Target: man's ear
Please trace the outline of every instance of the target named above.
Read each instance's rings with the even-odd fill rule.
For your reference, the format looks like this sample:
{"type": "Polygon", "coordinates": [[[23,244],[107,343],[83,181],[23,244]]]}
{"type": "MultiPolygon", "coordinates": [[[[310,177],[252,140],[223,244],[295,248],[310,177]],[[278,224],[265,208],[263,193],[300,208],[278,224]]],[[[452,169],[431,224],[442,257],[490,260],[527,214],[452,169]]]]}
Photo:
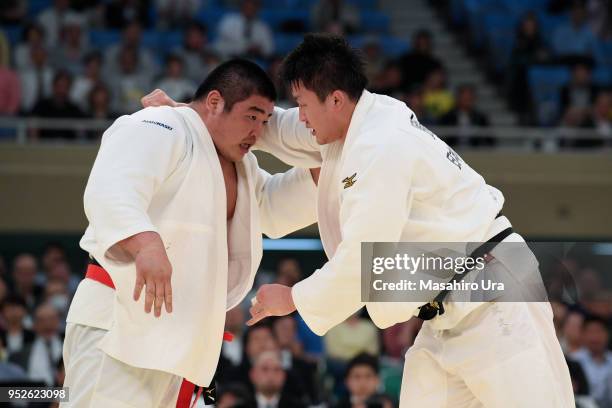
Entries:
{"type": "Polygon", "coordinates": [[[337,110],[341,110],[345,105],[347,102],[348,95],[344,92],[339,90],[335,90],[329,95],[329,99],[333,109],[337,110]]]}
{"type": "Polygon", "coordinates": [[[209,110],[215,114],[219,114],[223,112],[224,108],[224,98],[221,96],[220,92],[216,90],[211,90],[208,94],[205,101],[206,106],[209,110]]]}

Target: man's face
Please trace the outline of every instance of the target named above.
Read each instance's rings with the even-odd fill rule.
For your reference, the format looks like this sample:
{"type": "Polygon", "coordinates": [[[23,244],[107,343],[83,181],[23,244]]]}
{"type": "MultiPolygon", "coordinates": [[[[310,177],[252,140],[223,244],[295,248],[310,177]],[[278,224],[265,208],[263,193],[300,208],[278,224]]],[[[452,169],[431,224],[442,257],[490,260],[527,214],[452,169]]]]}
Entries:
{"type": "Polygon", "coordinates": [[[22,306],[18,304],[6,304],[2,311],[2,314],[7,323],[16,324],[21,324],[26,314],[26,309],[22,306]]]}
{"type": "Polygon", "coordinates": [[[274,331],[280,347],[283,348],[289,348],[296,337],[296,325],[294,319],[290,316],[285,316],[278,319],[274,324],[274,331]]]}
{"type": "Polygon", "coordinates": [[[251,371],[250,376],[256,391],[266,396],[272,396],[281,392],[285,381],[286,375],[281,365],[280,359],[271,357],[262,357],[254,366],[251,371]]]}
{"type": "Polygon", "coordinates": [[[264,128],[273,112],[274,105],[272,101],[262,96],[257,95],[253,95],[245,100],[234,104],[228,113],[224,110],[215,116],[215,131],[212,135],[216,147],[220,154],[226,159],[233,162],[241,161],[263,133],[264,128]]]}
{"type": "Polygon", "coordinates": [[[30,256],[25,255],[18,258],[15,262],[13,273],[13,277],[18,286],[24,288],[30,288],[34,285],[34,281],[37,271],[36,259],[30,256]]]}
{"type": "Polygon", "coordinates": [[[316,93],[299,84],[292,86],[292,94],[298,104],[300,121],[304,122],[307,128],[311,129],[311,133],[316,139],[318,144],[324,145],[340,139],[343,136],[335,125],[334,116],[332,109],[333,102],[329,95],[325,101],[321,102],[316,93]]]}
{"type": "Polygon", "coordinates": [[[49,305],[43,305],[37,309],[35,314],[34,329],[37,335],[46,339],[50,338],[57,334],[59,329],[59,319],[57,311],[53,307],[49,305]]]}
{"type": "Polygon", "coordinates": [[[593,353],[603,353],[607,348],[609,337],[609,335],[606,329],[602,324],[594,322],[586,324],[584,328],[584,336],[585,346],[593,353]]]}
{"type": "Polygon", "coordinates": [[[272,333],[270,329],[266,327],[261,327],[253,330],[249,335],[248,342],[246,345],[246,354],[251,360],[255,360],[256,357],[262,353],[268,351],[273,351],[277,350],[277,345],[272,333]]]}
{"type": "Polygon", "coordinates": [[[371,367],[364,365],[358,365],[352,368],[346,380],[346,384],[352,397],[356,397],[362,400],[366,399],[376,393],[379,383],[379,379],[376,373],[372,369],[371,367]]]}

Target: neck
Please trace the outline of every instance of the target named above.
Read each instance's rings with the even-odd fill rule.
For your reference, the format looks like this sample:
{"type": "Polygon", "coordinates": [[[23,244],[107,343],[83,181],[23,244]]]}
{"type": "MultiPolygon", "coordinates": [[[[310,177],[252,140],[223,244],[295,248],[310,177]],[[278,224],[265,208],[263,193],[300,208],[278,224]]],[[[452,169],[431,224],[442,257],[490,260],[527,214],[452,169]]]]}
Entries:
{"type": "Polygon", "coordinates": [[[346,138],[352,119],[352,117],[356,108],[356,102],[350,101],[347,105],[346,110],[341,116],[342,123],[340,124],[341,128],[341,133],[342,135],[341,140],[344,140],[346,138]]]}

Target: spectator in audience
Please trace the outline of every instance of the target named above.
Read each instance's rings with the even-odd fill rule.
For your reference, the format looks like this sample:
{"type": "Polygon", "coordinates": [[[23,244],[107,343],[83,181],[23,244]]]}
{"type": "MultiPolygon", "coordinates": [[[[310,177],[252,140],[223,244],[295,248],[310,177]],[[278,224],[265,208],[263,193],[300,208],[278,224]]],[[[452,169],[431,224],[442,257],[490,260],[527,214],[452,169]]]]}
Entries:
{"type": "Polygon", "coordinates": [[[520,22],[510,60],[509,72],[506,84],[511,105],[513,109],[521,114],[523,123],[530,120],[529,115],[532,108],[527,101],[531,100],[529,93],[528,79],[527,74],[529,67],[534,64],[540,64],[548,61],[550,57],[549,52],[541,36],[538,21],[535,13],[528,13],[520,22]]]}
{"type": "Polygon", "coordinates": [[[368,87],[372,92],[391,96],[401,98],[404,87],[402,87],[403,75],[400,65],[395,61],[388,61],[382,71],[368,87]]]}
{"type": "Polygon", "coordinates": [[[27,381],[27,375],[24,369],[18,365],[11,362],[7,361],[8,355],[3,342],[0,338],[0,382],[5,383],[27,381]]]}
{"type": "Polygon", "coordinates": [[[121,51],[119,55],[120,72],[116,80],[112,83],[114,87],[112,93],[114,100],[114,110],[120,114],[128,114],[141,109],[140,99],[150,91],[150,75],[148,71],[139,61],[138,53],[136,49],[129,47],[124,47],[121,51]]]}
{"type": "Polygon", "coordinates": [[[566,361],[568,366],[569,371],[576,403],[576,408],[598,408],[596,402],[589,394],[589,384],[583,369],[580,363],[566,357],[566,361]]]}
{"type": "Polygon", "coordinates": [[[12,70],[9,66],[0,62],[0,116],[6,115],[11,116],[16,115],[19,109],[21,101],[21,89],[19,79],[16,72],[12,70]]]}
{"type": "Polygon", "coordinates": [[[303,347],[297,336],[297,325],[293,316],[287,315],[273,320],[273,329],[280,351],[282,366],[284,370],[293,372],[302,383],[311,403],[319,401],[319,393],[316,384],[316,378],[317,366],[316,362],[310,362],[303,358],[303,347]]]}
{"type": "Polygon", "coordinates": [[[89,98],[90,93],[94,86],[103,82],[102,73],[103,62],[102,55],[99,51],[94,51],[85,55],[83,59],[83,73],[75,77],[71,90],[70,98],[73,103],[80,107],[88,106],[89,98]]]}
{"type": "Polygon", "coordinates": [[[199,84],[217,64],[219,60],[211,51],[208,47],[208,38],[206,26],[193,20],[186,28],[184,32],[183,43],[182,47],[174,51],[175,54],[181,57],[184,63],[185,74],[191,80],[199,84]]]}
{"type": "MultiPolygon", "coordinates": [[[[70,101],[70,91],[72,83],[72,76],[66,71],[61,70],[56,73],[53,80],[52,94],[50,98],[43,99],[36,104],[31,112],[32,116],[46,118],[81,118],[84,116],[82,111],[70,101]]],[[[35,129],[31,135],[32,139],[58,139],[62,138],[69,139],[75,139],[77,135],[76,131],[72,130],[55,129],[51,130],[49,129],[39,130],[35,129]]]]}
{"type": "Polygon", "coordinates": [[[38,269],[38,265],[36,259],[32,254],[24,253],[17,256],[13,261],[12,282],[12,293],[20,296],[25,301],[28,311],[33,311],[40,300],[42,295],[43,289],[41,286],[37,285],[35,280],[38,269]]]}
{"type": "Polygon", "coordinates": [[[353,5],[343,0],[318,0],[314,5],[311,12],[311,18],[313,26],[316,31],[326,31],[331,24],[338,24],[346,34],[354,34],[358,32],[360,24],[360,14],[358,9],[353,5]]]}
{"type": "MultiPolygon", "coordinates": [[[[122,41],[108,48],[104,56],[105,65],[104,70],[107,78],[115,78],[123,74],[123,69],[121,59],[121,55],[125,49],[133,50],[136,54],[137,65],[135,69],[147,72],[149,77],[155,77],[157,65],[154,57],[152,53],[141,45],[142,35],[142,25],[137,21],[132,21],[122,30],[122,41]]],[[[133,109],[132,111],[140,109],[141,105],[137,109],[133,109]]]]}
{"type": "Polygon", "coordinates": [[[131,23],[136,22],[143,26],[149,26],[149,8],[151,7],[148,0],[111,0],[104,6],[104,18],[105,26],[112,29],[123,29],[131,23]]]}
{"type": "Polygon", "coordinates": [[[454,105],[454,99],[452,93],[447,89],[446,78],[446,72],[442,67],[431,72],[427,78],[424,87],[424,102],[425,108],[428,113],[435,121],[439,121],[444,115],[453,109],[454,105]]]}
{"type": "Polygon", "coordinates": [[[46,276],[47,283],[48,282],[56,280],[62,282],[66,287],[70,294],[74,294],[79,283],[81,279],[73,274],[72,274],[70,266],[68,262],[64,261],[53,265],[46,276]]]}
{"type": "Polygon", "coordinates": [[[590,0],[588,4],[590,25],[598,37],[603,40],[608,40],[612,39],[612,3],[608,0],[590,0]]]}
{"type": "MultiPolygon", "coordinates": [[[[596,133],[600,136],[605,136],[609,137],[612,136],[612,92],[608,91],[602,91],[598,93],[592,109],[592,113],[585,125],[589,127],[594,128],[596,133]]],[[[609,146],[611,141],[607,140],[605,143],[602,139],[595,143],[600,146],[605,144],[609,146]]]]}
{"type": "Polygon", "coordinates": [[[48,276],[52,268],[56,265],[63,262],[67,262],[67,258],[66,251],[64,247],[61,243],[57,242],[48,242],[45,246],[43,250],[42,258],[42,268],[45,276],[48,276]]]}
{"type": "Polygon", "coordinates": [[[583,338],[583,328],[585,316],[579,309],[569,311],[564,321],[561,331],[561,335],[559,338],[560,343],[565,355],[572,355],[583,347],[584,343],[583,338]]]}
{"type": "Polygon", "coordinates": [[[249,390],[243,384],[233,383],[217,389],[217,395],[216,408],[249,408],[254,404],[250,399],[249,390]]]}
{"type": "Polygon", "coordinates": [[[369,37],[365,39],[362,49],[365,62],[365,72],[368,79],[368,83],[374,83],[381,76],[386,65],[386,59],[384,55],[378,38],[373,37],[369,37]]]}
{"type": "Polygon", "coordinates": [[[276,283],[292,287],[296,283],[300,281],[302,277],[302,273],[300,265],[298,261],[294,258],[284,258],[279,261],[277,265],[276,283]]]}
{"type": "Polygon", "coordinates": [[[14,50],[14,63],[17,70],[21,71],[29,68],[33,65],[32,54],[32,48],[41,47],[45,47],[44,38],[44,33],[43,29],[39,24],[33,23],[29,23],[24,27],[21,41],[14,50]]]}
{"type": "Polygon", "coordinates": [[[24,299],[17,295],[11,294],[3,302],[1,308],[1,312],[4,323],[4,328],[0,335],[0,339],[5,348],[6,352],[10,355],[20,352],[27,346],[34,341],[34,333],[24,327],[24,323],[27,312],[26,304],[24,299]]]}
{"type": "Polygon", "coordinates": [[[88,52],[88,48],[86,44],[87,40],[83,32],[83,27],[86,21],[79,15],[67,16],[62,22],[60,31],[59,42],[57,46],[52,48],[51,55],[52,65],[57,69],[65,69],[73,75],[79,75],[83,70],[82,61],[84,57],[88,52]]]}
{"type": "Polygon", "coordinates": [[[459,128],[458,134],[450,137],[445,138],[446,142],[452,146],[461,148],[467,146],[475,147],[484,146],[491,146],[495,144],[495,139],[490,137],[474,136],[473,129],[476,128],[488,127],[489,123],[488,116],[476,109],[476,91],[473,85],[460,85],[456,92],[456,103],[455,108],[440,118],[439,123],[445,126],[455,126],[459,128]]]}
{"type": "Polygon", "coordinates": [[[5,24],[9,25],[14,24],[20,24],[26,16],[27,12],[27,0],[3,0],[0,4],[0,24],[5,24]]]}
{"type": "Polygon", "coordinates": [[[380,349],[378,331],[371,321],[360,317],[358,312],[357,312],[338,325],[331,329],[324,337],[325,347],[329,358],[343,362],[347,362],[361,352],[367,352],[374,355],[378,354],[380,349]]]}
{"type": "Polygon", "coordinates": [[[572,358],[580,363],[585,372],[588,381],[591,394],[600,406],[605,406],[605,397],[608,392],[606,380],[612,371],[612,353],[607,349],[609,340],[609,335],[606,323],[604,320],[598,317],[590,317],[585,320],[583,328],[584,347],[571,355],[572,358]]]}
{"type": "Polygon", "coordinates": [[[216,47],[222,56],[226,57],[241,56],[253,58],[270,58],[274,51],[274,41],[271,28],[267,24],[257,17],[259,9],[259,0],[243,0],[241,7],[240,13],[230,13],[223,17],[219,24],[218,35],[218,39],[216,47]]]}
{"type": "Polygon", "coordinates": [[[285,382],[287,378],[287,374],[281,363],[281,359],[277,351],[267,351],[258,355],[255,359],[249,373],[249,377],[254,389],[254,394],[253,398],[256,408],[292,408],[307,407],[297,397],[285,389],[285,382]]]}
{"type": "Polygon", "coordinates": [[[48,61],[47,51],[41,46],[34,46],[30,48],[32,64],[26,68],[20,69],[21,105],[22,112],[29,113],[39,101],[48,97],[51,95],[52,84],[55,73],[48,61]]]}
{"type": "MultiPolygon", "coordinates": [[[[118,115],[111,111],[111,95],[106,85],[99,83],[91,89],[88,95],[87,102],[88,110],[87,112],[89,117],[95,119],[115,119],[118,115]]],[[[103,131],[93,131],[92,137],[97,139],[97,135],[101,135],[103,131]]]]}
{"type": "Polygon", "coordinates": [[[158,15],[158,28],[166,29],[171,28],[179,28],[183,27],[195,16],[202,5],[202,0],[155,0],[155,5],[158,15]]]}
{"type": "Polygon", "coordinates": [[[55,47],[58,43],[58,42],[63,21],[73,18],[79,14],[70,9],[70,0],[54,0],[52,6],[41,12],[38,17],[37,22],[43,27],[45,34],[45,40],[48,47],[55,47]]]}
{"type": "Polygon", "coordinates": [[[419,122],[424,125],[430,125],[435,123],[433,119],[425,108],[424,99],[424,92],[423,87],[419,85],[415,85],[405,93],[401,94],[401,98],[407,105],[415,114],[419,122]]]}
{"type": "Polygon", "coordinates": [[[402,76],[402,89],[407,90],[416,84],[422,85],[431,73],[443,67],[441,61],[433,55],[433,42],[431,33],[426,30],[420,30],[415,33],[413,38],[411,51],[401,56],[398,60],[402,76]]]}
{"type": "Polygon", "coordinates": [[[374,406],[388,408],[393,408],[393,404],[389,401],[388,397],[377,394],[378,389],[380,385],[379,372],[379,363],[375,356],[365,353],[361,353],[350,360],[346,368],[345,379],[345,383],[350,395],[334,406],[337,408],[365,408],[374,406]]]}
{"type": "Polygon", "coordinates": [[[63,341],[59,331],[60,323],[60,319],[57,312],[54,307],[49,304],[42,304],[35,310],[34,323],[35,338],[31,345],[27,346],[21,352],[11,356],[11,361],[19,365],[27,372],[28,376],[32,380],[39,380],[44,382],[49,386],[53,386],[55,382],[56,367],[62,356],[62,349],[63,341]]]}
{"type": "Polygon", "coordinates": [[[174,100],[180,102],[189,102],[195,91],[198,85],[184,75],[184,62],[178,55],[170,54],[166,57],[165,74],[154,87],[163,90],[170,97],[174,100]]]}
{"type": "Polygon", "coordinates": [[[592,81],[592,68],[586,61],[575,64],[572,70],[572,78],[570,83],[562,88],[561,93],[561,103],[562,121],[564,125],[576,127],[584,123],[588,118],[591,107],[595,99],[597,92],[597,88],[592,81]]]}
{"type": "Polygon", "coordinates": [[[595,52],[596,38],[586,21],[586,9],[583,1],[579,0],[574,0],[571,11],[571,22],[560,25],[554,33],[553,40],[553,48],[556,56],[560,58],[562,62],[572,61],[575,57],[588,58],[592,58],[595,52]]]}

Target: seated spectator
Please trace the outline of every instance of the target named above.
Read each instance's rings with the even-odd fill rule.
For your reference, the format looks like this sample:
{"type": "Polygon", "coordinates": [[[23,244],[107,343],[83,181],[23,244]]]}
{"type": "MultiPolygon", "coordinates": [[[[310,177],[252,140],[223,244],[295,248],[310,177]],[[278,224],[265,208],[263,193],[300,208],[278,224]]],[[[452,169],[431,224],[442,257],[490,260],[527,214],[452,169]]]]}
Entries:
{"type": "Polygon", "coordinates": [[[375,356],[363,353],[354,357],[347,365],[345,377],[345,383],[349,393],[349,396],[334,406],[337,408],[361,408],[374,407],[393,408],[393,404],[388,397],[377,394],[380,385],[378,360],[375,356]]]}
{"type": "Polygon", "coordinates": [[[83,27],[86,21],[81,17],[76,15],[68,17],[62,21],[62,25],[60,30],[58,46],[51,48],[51,61],[55,69],[65,69],[73,75],[78,75],[83,71],[82,60],[88,51],[86,35],[83,31],[83,27]]]}
{"type": "Polygon", "coordinates": [[[114,100],[113,104],[114,110],[120,114],[130,114],[142,108],[140,101],[142,97],[148,93],[150,89],[150,73],[139,61],[138,53],[136,49],[130,47],[126,47],[121,50],[118,56],[120,68],[119,74],[116,80],[112,82],[113,89],[112,93],[114,100]]]}
{"type": "Polygon", "coordinates": [[[44,39],[44,32],[42,27],[35,23],[30,23],[24,27],[21,42],[16,47],[14,51],[14,62],[16,69],[20,71],[29,68],[33,63],[31,56],[31,49],[33,48],[45,46],[44,39]]]}
{"type": "Polygon", "coordinates": [[[155,6],[157,10],[158,18],[157,27],[162,29],[177,28],[182,28],[189,22],[202,6],[202,0],[155,0],[155,6]]]}
{"type": "Polygon", "coordinates": [[[229,384],[217,390],[216,408],[246,408],[253,404],[251,400],[248,388],[241,384],[229,384]]]}
{"type": "Polygon", "coordinates": [[[21,89],[19,79],[16,72],[12,70],[9,66],[0,62],[0,116],[12,116],[18,113],[21,102],[21,89]]]}
{"type": "Polygon", "coordinates": [[[381,72],[368,87],[372,92],[396,97],[401,97],[402,87],[402,71],[399,64],[394,61],[388,61],[381,72]]]}
{"type": "Polygon", "coordinates": [[[360,23],[360,15],[359,10],[353,5],[343,0],[318,0],[314,5],[311,12],[311,19],[315,31],[326,31],[331,23],[341,25],[343,31],[347,34],[354,34],[359,31],[360,23]]]}
{"type": "Polygon", "coordinates": [[[0,24],[5,24],[9,25],[14,24],[20,24],[26,16],[27,12],[27,0],[3,0],[0,4],[0,24]]]}
{"type": "Polygon", "coordinates": [[[406,94],[402,94],[401,98],[407,105],[415,114],[419,122],[424,125],[429,125],[434,124],[434,121],[427,110],[425,110],[424,97],[424,91],[422,86],[414,85],[406,94]]]}
{"type": "Polygon", "coordinates": [[[571,359],[566,357],[566,361],[568,366],[569,371],[576,402],[577,408],[597,408],[597,405],[594,400],[589,394],[589,385],[581,365],[577,362],[571,359]]]}
{"type": "Polygon", "coordinates": [[[208,46],[208,39],[206,27],[198,22],[191,22],[184,31],[183,47],[173,51],[175,54],[181,57],[184,63],[185,75],[191,80],[198,84],[201,83],[208,74],[219,62],[218,58],[208,46]]]}
{"type": "MultiPolygon", "coordinates": [[[[111,97],[108,89],[103,83],[99,83],[94,86],[88,94],[87,103],[88,108],[87,113],[90,118],[97,119],[113,119],[119,116],[111,110],[111,97]]],[[[102,134],[102,131],[95,131],[96,134],[102,134]]]]}
{"type": "Polygon", "coordinates": [[[104,55],[104,61],[105,63],[104,70],[106,78],[115,78],[122,75],[121,54],[125,49],[131,49],[136,53],[137,71],[146,71],[149,77],[155,77],[157,70],[157,64],[153,54],[147,49],[143,47],[141,43],[142,37],[142,26],[138,21],[133,21],[126,26],[122,32],[122,38],[121,42],[110,47],[106,51],[104,55]]]}
{"type": "MultiPolygon", "coordinates": [[[[32,110],[31,115],[36,117],[47,118],[81,118],[84,116],[82,111],[70,101],[70,91],[72,83],[72,76],[66,71],[58,71],[53,80],[52,96],[42,100],[37,103],[32,110]]],[[[74,130],[52,129],[45,129],[41,130],[35,129],[31,136],[33,139],[75,139],[77,134],[74,130]]]]}
{"type": "Polygon", "coordinates": [[[219,53],[225,57],[231,57],[238,56],[254,58],[267,58],[271,57],[274,51],[274,41],[271,28],[267,24],[257,17],[259,10],[259,0],[243,0],[241,8],[239,13],[230,13],[223,17],[219,24],[218,33],[218,40],[216,46],[219,53]]]}
{"type": "Polygon", "coordinates": [[[476,89],[471,85],[461,85],[456,92],[456,104],[455,108],[441,117],[439,121],[440,125],[449,126],[455,126],[459,128],[458,134],[450,137],[445,138],[446,142],[452,146],[461,148],[467,146],[475,147],[484,146],[494,146],[495,140],[490,137],[475,136],[473,132],[474,128],[489,127],[489,121],[486,115],[476,109],[476,89]]]}
{"type": "Polygon", "coordinates": [[[584,343],[583,338],[583,328],[585,316],[580,310],[570,310],[568,313],[563,323],[559,339],[562,348],[565,355],[572,355],[583,347],[584,343]]]}
{"type": "Polygon", "coordinates": [[[583,1],[579,0],[574,0],[571,11],[571,21],[559,26],[554,33],[553,38],[553,48],[556,55],[562,61],[570,61],[577,57],[588,58],[592,58],[595,52],[596,38],[593,32],[586,21],[586,9],[583,1]]]}
{"type": "Polygon", "coordinates": [[[1,314],[4,321],[4,329],[0,335],[0,339],[5,346],[6,351],[9,355],[21,352],[24,348],[32,343],[34,339],[34,333],[24,327],[24,323],[27,312],[26,304],[24,299],[17,295],[11,293],[4,301],[1,306],[1,314]]]}
{"type": "Polygon", "coordinates": [[[42,27],[45,33],[45,39],[47,46],[54,47],[58,44],[60,35],[60,30],[62,26],[62,22],[75,17],[79,17],[79,14],[70,9],[70,0],[54,0],[53,5],[40,13],[37,19],[38,22],[42,27]]]}
{"type": "Polygon", "coordinates": [[[441,61],[433,55],[433,42],[431,33],[426,30],[419,30],[414,35],[411,47],[411,51],[401,56],[398,61],[401,70],[402,80],[401,85],[404,90],[410,89],[415,85],[423,85],[431,73],[443,67],[441,61]]]}
{"type": "Polygon", "coordinates": [[[373,83],[381,76],[386,64],[386,59],[383,53],[379,40],[373,37],[365,39],[363,46],[363,53],[366,65],[365,66],[365,71],[368,79],[368,83],[373,83]]]}
{"type": "Polygon", "coordinates": [[[437,121],[447,113],[453,109],[454,105],[454,100],[453,96],[447,88],[446,79],[446,73],[444,69],[440,68],[430,73],[425,82],[424,87],[424,104],[426,110],[433,120],[437,121]]]}
{"type": "Polygon", "coordinates": [[[21,111],[28,114],[40,100],[47,98],[51,95],[52,85],[55,72],[48,62],[48,55],[46,50],[41,46],[35,46],[30,49],[31,54],[30,58],[33,63],[26,68],[19,70],[21,93],[21,111]]]}
{"type": "Polygon", "coordinates": [[[28,381],[26,371],[18,365],[14,363],[7,361],[7,352],[5,349],[2,339],[0,339],[0,383],[23,382],[28,381]]]}
{"type": "Polygon", "coordinates": [[[277,265],[276,278],[276,283],[291,287],[292,287],[298,282],[302,279],[302,273],[300,265],[298,261],[294,258],[284,258],[279,261],[277,265]]]}
{"type": "Polygon", "coordinates": [[[254,389],[253,399],[255,403],[254,407],[259,408],[295,408],[306,407],[297,396],[288,391],[285,386],[287,374],[281,363],[281,359],[277,351],[265,351],[256,357],[249,372],[249,377],[254,389]]]}
{"type": "Polygon", "coordinates": [[[88,105],[88,101],[90,93],[94,86],[103,82],[102,73],[103,62],[102,55],[99,51],[94,51],[84,56],[83,61],[83,72],[75,77],[71,90],[70,98],[73,103],[80,107],[84,107],[88,105]]]}
{"type": "Polygon", "coordinates": [[[606,406],[605,401],[606,395],[610,392],[606,381],[612,370],[612,353],[607,349],[609,340],[609,335],[606,323],[604,320],[598,317],[590,317],[585,320],[583,328],[584,347],[569,356],[580,363],[586,375],[589,385],[590,393],[601,406],[606,406]]]}
{"type": "MultiPolygon", "coordinates": [[[[591,115],[584,124],[585,127],[594,128],[597,135],[601,136],[612,137],[612,93],[609,91],[603,91],[598,93],[593,106],[591,115]]],[[[591,141],[594,145],[593,147],[606,145],[610,147],[611,139],[606,141],[602,140],[597,140],[591,141]]]]}
{"type": "Polygon", "coordinates": [[[13,261],[12,282],[12,292],[24,299],[29,313],[33,310],[40,301],[42,296],[43,288],[36,284],[36,277],[38,270],[38,264],[36,259],[32,254],[24,253],[17,256],[13,261]]]}
{"type": "Polygon", "coordinates": [[[561,103],[560,107],[562,114],[562,121],[565,126],[577,127],[584,123],[588,118],[589,113],[597,92],[597,88],[592,81],[592,67],[586,62],[576,63],[572,70],[572,78],[570,83],[562,88],[561,93],[561,103]]]}
{"type": "Polygon", "coordinates": [[[274,319],[272,325],[274,332],[280,351],[282,366],[286,371],[291,371],[297,375],[309,397],[309,401],[312,403],[319,401],[319,391],[316,384],[316,380],[317,366],[316,362],[307,361],[303,356],[304,352],[303,347],[297,336],[297,325],[295,319],[290,315],[274,319]]]}
{"type": "Polygon", "coordinates": [[[521,21],[516,35],[515,44],[511,54],[509,70],[506,84],[512,108],[523,115],[523,121],[529,121],[530,105],[525,102],[531,100],[529,92],[527,73],[530,66],[534,64],[541,64],[547,62],[550,58],[549,52],[543,40],[541,35],[537,18],[534,13],[528,13],[521,21]]]}
{"type": "Polygon", "coordinates": [[[608,0],[590,0],[588,4],[590,24],[595,34],[602,40],[608,40],[612,39],[612,3],[608,0]]]}
{"type": "Polygon", "coordinates": [[[378,330],[370,320],[361,318],[357,312],[338,325],[331,329],[324,337],[325,347],[329,358],[345,362],[347,362],[361,352],[367,352],[374,355],[378,355],[380,347],[379,345],[378,330]]]}
{"type": "Polygon", "coordinates": [[[63,262],[67,262],[67,257],[66,250],[62,244],[58,242],[49,242],[44,247],[41,259],[42,261],[42,268],[45,276],[48,276],[52,268],[56,265],[63,262]]]}
{"type": "Polygon", "coordinates": [[[179,56],[171,54],[166,57],[165,74],[154,87],[161,89],[166,92],[167,95],[176,101],[183,102],[190,102],[197,86],[197,84],[186,77],[184,73],[184,62],[179,56]]]}
{"type": "Polygon", "coordinates": [[[131,23],[136,22],[142,26],[149,27],[149,9],[150,5],[148,1],[144,0],[109,0],[104,7],[104,25],[109,28],[114,29],[123,29],[131,23]]]}
{"type": "Polygon", "coordinates": [[[53,386],[55,382],[56,367],[62,356],[62,347],[63,341],[59,330],[60,324],[60,320],[57,312],[54,307],[48,304],[42,304],[36,308],[34,319],[34,326],[35,338],[31,345],[27,346],[21,352],[11,356],[10,361],[15,363],[22,367],[27,372],[28,376],[31,380],[36,380],[43,381],[49,386],[53,386]]]}

